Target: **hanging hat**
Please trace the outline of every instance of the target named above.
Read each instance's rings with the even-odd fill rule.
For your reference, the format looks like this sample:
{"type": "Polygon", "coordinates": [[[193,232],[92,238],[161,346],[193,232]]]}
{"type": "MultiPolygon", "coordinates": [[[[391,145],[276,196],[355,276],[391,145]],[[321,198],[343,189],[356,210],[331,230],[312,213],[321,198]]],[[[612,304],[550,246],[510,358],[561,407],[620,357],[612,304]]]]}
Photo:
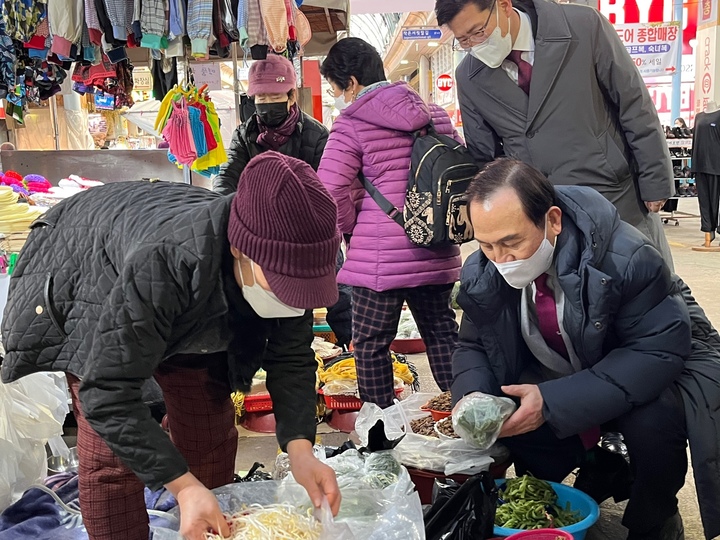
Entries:
{"type": "Polygon", "coordinates": [[[250,67],[248,79],[248,95],[253,97],[259,94],[280,94],[287,93],[296,87],[296,73],[293,65],[289,60],[284,57],[273,54],[268,54],[267,59],[255,61],[250,67]]]}
{"type": "Polygon", "coordinates": [[[240,177],[238,189],[232,204],[228,227],[228,237],[231,244],[260,267],[273,293],[283,302],[292,307],[307,309],[331,306],[337,302],[338,294],[335,271],[340,238],[337,228],[337,210],[335,202],[320,181],[315,171],[305,162],[271,151],[267,151],[252,159],[240,177]]]}

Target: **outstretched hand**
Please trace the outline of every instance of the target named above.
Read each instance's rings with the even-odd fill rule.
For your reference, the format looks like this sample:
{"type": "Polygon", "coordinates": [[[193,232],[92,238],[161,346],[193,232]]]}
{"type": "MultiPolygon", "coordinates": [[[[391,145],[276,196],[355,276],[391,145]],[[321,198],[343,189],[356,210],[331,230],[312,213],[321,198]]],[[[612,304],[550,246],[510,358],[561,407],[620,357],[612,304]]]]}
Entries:
{"type": "Polygon", "coordinates": [[[315,508],[321,508],[324,498],[327,498],[334,517],[338,514],[341,501],[341,496],[334,470],[321,462],[314,456],[311,442],[304,440],[294,440],[289,443],[287,449],[293,476],[297,482],[305,488],[315,508]]]}
{"type": "Polygon", "coordinates": [[[520,398],[520,407],[505,421],[498,438],[512,437],[533,431],[539,428],[545,421],[542,412],[544,401],[538,386],[534,385],[525,384],[519,385],[502,386],[501,389],[506,395],[520,398]]]}

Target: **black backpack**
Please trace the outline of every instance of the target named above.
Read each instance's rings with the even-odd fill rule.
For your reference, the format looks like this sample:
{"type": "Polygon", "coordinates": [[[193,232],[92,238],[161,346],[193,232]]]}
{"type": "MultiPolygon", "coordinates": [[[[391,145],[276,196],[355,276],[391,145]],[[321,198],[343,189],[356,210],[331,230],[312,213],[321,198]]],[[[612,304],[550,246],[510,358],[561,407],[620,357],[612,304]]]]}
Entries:
{"type": "Polygon", "coordinates": [[[412,147],[410,174],[406,193],[404,209],[402,213],[380,193],[361,172],[359,178],[372,198],[389,217],[402,226],[411,242],[422,247],[440,247],[463,244],[473,239],[473,231],[470,223],[465,193],[471,181],[480,170],[465,147],[450,137],[438,134],[431,123],[427,128],[413,134],[415,139],[412,147]]]}

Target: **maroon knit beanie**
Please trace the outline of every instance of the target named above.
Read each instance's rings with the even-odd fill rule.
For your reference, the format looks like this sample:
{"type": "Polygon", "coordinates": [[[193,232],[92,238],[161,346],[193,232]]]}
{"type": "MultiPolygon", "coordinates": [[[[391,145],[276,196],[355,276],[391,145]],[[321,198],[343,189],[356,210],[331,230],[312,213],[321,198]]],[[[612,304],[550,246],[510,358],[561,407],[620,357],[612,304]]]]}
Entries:
{"type": "Polygon", "coordinates": [[[296,74],[294,66],[289,60],[284,57],[273,54],[268,54],[267,59],[255,61],[250,68],[248,78],[248,95],[252,97],[262,94],[285,94],[296,87],[296,74]]]}
{"type": "Polygon", "coordinates": [[[336,258],[340,243],[340,236],[337,229],[337,210],[335,202],[320,181],[315,171],[305,162],[269,150],[252,159],[243,171],[231,209],[228,227],[228,237],[231,244],[256,263],[262,270],[273,293],[283,302],[293,307],[307,309],[331,306],[338,301],[338,292],[335,276],[336,258]]]}

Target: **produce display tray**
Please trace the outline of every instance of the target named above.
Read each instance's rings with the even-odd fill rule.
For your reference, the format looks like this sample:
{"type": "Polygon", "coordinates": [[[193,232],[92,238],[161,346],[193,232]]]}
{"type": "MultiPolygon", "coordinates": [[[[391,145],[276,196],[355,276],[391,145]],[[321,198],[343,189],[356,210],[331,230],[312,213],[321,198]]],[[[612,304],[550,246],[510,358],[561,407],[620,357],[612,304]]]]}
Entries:
{"type": "MultiPolygon", "coordinates": [[[[325,395],[322,389],[318,389],[318,394],[322,396],[328,409],[350,411],[358,411],[362,408],[363,402],[358,398],[354,396],[336,395],[331,396],[325,395]]],[[[398,397],[404,390],[399,388],[394,391],[398,397]]]]}
{"type": "Polygon", "coordinates": [[[273,410],[273,404],[269,393],[257,393],[259,394],[247,395],[244,398],[244,407],[246,412],[264,412],[273,410]]]}

